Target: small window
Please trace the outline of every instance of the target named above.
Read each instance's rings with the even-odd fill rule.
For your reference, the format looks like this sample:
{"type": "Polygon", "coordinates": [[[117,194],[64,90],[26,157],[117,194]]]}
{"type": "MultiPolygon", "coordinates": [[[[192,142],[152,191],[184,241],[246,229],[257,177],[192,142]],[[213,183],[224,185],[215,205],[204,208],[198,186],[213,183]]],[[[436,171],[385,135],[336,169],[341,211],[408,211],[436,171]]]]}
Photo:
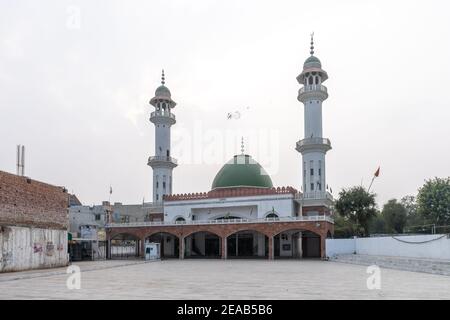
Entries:
{"type": "Polygon", "coordinates": [[[101,220],[101,215],[100,214],[96,214],[95,216],[95,220],[97,221],[101,220]]]}
{"type": "Polygon", "coordinates": [[[310,175],[313,176],[314,174],[314,170],[312,167],[310,170],[310,175]]]}
{"type": "Polygon", "coordinates": [[[310,188],[311,186],[311,191],[315,190],[314,189],[314,183],[311,183],[310,188]]]}
{"type": "Polygon", "coordinates": [[[318,183],[318,190],[321,191],[322,190],[321,185],[321,183],[318,183]]]}
{"type": "Polygon", "coordinates": [[[166,182],[164,180],[163,185],[163,189],[167,188],[166,187],[166,182]]]}
{"type": "Polygon", "coordinates": [[[321,176],[321,168],[319,168],[318,171],[318,175],[321,176]]]}
{"type": "Polygon", "coordinates": [[[159,198],[159,195],[157,193],[156,195],[156,199],[158,202],[159,198]]]}
{"type": "Polygon", "coordinates": [[[156,184],[156,188],[160,187],[159,186],[159,182],[157,180],[156,184]]]}

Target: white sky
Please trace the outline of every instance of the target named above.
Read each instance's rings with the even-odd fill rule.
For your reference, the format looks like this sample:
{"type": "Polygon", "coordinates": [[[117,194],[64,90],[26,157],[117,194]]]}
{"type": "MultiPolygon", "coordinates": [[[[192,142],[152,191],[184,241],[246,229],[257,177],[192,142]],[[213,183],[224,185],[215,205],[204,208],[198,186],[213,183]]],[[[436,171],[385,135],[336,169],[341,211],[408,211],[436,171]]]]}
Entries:
{"type": "Polygon", "coordinates": [[[450,176],[450,97],[447,90],[450,83],[450,4],[441,0],[417,1],[229,1],[114,1],[110,0],[62,1],[2,1],[0,5],[0,170],[15,172],[15,150],[17,143],[26,145],[26,174],[32,178],[63,186],[77,194],[83,203],[92,204],[108,199],[109,185],[113,187],[112,202],[137,203],[151,200],[151,168],[146,165],[147,157],[154,154],[154,127],[148,120],[152,108],[148,103],[159,83],[161,68],[165,68],[167,84],[177,105],[174,111],[178,122],[173,128],[174,148],[172,154],[183,162],[174,170],[174,193],[209,191],[216,172],[235,153],[240,153],[240,144],[228,148],[223,139],[240,140],[241,135],[246,136],[246,150],[270,171],[274,185],[301,187],[301,156],[295,150],[295,142],[303,137],[303,106],[296,99],[300,85],[295,81],[309,52],[309,33],[315,31],[316,53],[330,77],[326,83],[330,96],[323,106],[324,136],[331,139],[333,149],[327,155],[327,182],[336,194],[341,188],[361,184],[367,186],[376,168],[381,165],[381,174],[373,186],[380,204],[391,198],[414,194],[427,178],[450,176]],[[227,113],[241,112],[241,118],[227,120],[227,113]],[[198,157],[186,157],[182,150],[198,157]],[[210,152],[217,152],[212,161],[210,152]]]}

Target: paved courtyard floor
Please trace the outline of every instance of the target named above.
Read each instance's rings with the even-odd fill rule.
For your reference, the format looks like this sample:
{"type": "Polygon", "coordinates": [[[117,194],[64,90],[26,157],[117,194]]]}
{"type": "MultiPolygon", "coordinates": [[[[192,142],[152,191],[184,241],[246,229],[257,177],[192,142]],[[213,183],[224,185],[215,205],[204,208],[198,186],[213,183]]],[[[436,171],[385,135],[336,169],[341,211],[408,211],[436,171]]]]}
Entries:
{"type": "Polygon", "coordinates": [[[66,285],[68,275],[65,268],[0,274],[0,299],[450,299],[450,277],[444,276],[387,269],[381,269],[381,290],[368,290],[366,282],[369,275],[364,266],[315,260],[279,260],[275,261],[255,260],[166,260],[153,262],[133,261],[115,261],[83,262],[78,264],[81,269],[81,289],[69,290],[66,285]]]}

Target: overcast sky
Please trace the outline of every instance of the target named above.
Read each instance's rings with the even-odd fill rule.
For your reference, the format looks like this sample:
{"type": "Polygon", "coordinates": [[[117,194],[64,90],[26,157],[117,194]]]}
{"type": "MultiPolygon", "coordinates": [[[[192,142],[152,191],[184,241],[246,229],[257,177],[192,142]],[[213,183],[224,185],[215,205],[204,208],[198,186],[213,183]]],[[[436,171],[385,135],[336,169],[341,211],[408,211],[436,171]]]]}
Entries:
{"type": "Polygon", "coordinates": [[[260,1],[211,1],[155,1],[71,0],[12,1],[2,0],[0,6],[0,170],[15,172],[16,144],[26,145],[26,175],[35,179],[63,186],[77,194],[83,203],[91,205],[108,199],[110,184],[113,188],[112,201],[132,203],[151,201],[152,171],[146,164],[148,156],[154,155],[154,126],[148,120],[152,108],[148,103],[160,81],[161,68],[166,70],[166,82],[177,105],[174,111],[178,121],[173,127],[173,155],[181,162],[174,172],[174,193],[209,191],[215,175],[222,165],[240,150],[239,139],[245,137],[246,150],[269,171],[275,186],[301,187],[301,155],[295,151],[295,142],[303,138],[303,106],[296,98],[300,86],[295,79],[309,54],[309,33],[315,32],[316,54],[330,78],[324,83],[328,88],[330,98],[323,103],[324,136],[330,138],[333,148],[327,155],[327,182],[336,195],[341,188],[362,184],[367,187],[377,167],[381,165],[381,174],[373,186],[379,204],[410,194],[414,195],[427,178],[450,176],[450,23],[448,2],[440,0],[416,1],[260,1]]]}

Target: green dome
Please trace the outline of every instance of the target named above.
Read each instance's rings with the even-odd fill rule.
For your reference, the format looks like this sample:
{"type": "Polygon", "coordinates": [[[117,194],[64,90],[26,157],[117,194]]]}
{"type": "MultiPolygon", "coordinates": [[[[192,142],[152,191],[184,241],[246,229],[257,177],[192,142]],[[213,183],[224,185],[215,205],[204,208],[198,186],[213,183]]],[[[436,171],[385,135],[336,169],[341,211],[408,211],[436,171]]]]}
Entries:
{"type": "Polygon", "coordinates": [[[316,57],[312,55],[313,56],[308,57],[304,63],[304,67],[308,66],[321,67],[321,63],[319,59],[316,57]]]}
{"type": "Polygon", "coordinates": [[[158,87],[155,92],[155,96],[162,96],[169,97],[170,99],[171,95],[170,90],[164,85],[162,85],[158,87]]]}
{"type": "Polygon", "coordinates": [[[270,176],[266,172],[259,163],[254,160],[248,155],[235,155],[232,159],[225,164],[217,174],[212,185],[212,189],[221,188],[244,187],[272,188],[273,186],[270,176]]]}

